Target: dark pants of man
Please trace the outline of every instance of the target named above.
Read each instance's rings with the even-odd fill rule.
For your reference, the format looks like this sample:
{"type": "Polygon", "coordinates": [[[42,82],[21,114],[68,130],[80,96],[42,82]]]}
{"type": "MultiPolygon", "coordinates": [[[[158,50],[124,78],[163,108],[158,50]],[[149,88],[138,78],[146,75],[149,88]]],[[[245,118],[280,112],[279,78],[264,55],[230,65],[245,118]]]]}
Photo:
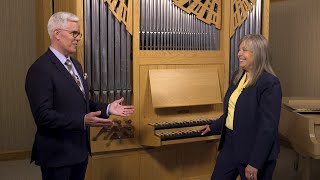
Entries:
{"type": "MultiPolygon", "coordinates": [[[[241,179],[242,180],[246,180],[245,173],[245,169],[247,165],[247,164],[240,163],[236,161],[236,159],[235,154],[238,153],[234,151],[233,146],[233,135],[232,130],[227,130],[225,140],[222,149],[221,149],[217,158],[216,164],[212,175],[211,180],[236,180],[237,176],[240,175],[241,179]]],[[[271,160],[273,161],[266,161],[263,167],[263,168],[258,170],[258,175],[257,179],[260,180],[271,180],[276,164],[276,160],[271,160]]]]}
{"type": "Polygon", "coordinates": [[[41,167],[42,175],[42,179],[45,180],[84,180],[87,166],[88,160],[86,160],[82,162],[74,165],[69,166],[55,167],[41,167]]]}

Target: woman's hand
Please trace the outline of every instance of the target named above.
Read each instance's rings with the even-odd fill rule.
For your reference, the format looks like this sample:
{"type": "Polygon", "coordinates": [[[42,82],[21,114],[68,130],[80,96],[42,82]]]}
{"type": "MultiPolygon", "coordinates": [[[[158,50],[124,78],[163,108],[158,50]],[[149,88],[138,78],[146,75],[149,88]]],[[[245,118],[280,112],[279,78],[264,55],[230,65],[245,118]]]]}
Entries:
{"type": "Polygon", "coordinates": [[[248,180],[257,180],[257,177],[258,169],[255,168],[248,164],[246,168],[245,169],[245,175],[248,180]]]}
{"type": "Polygon", "coordinates": [[[205,135],[207,133],[211,131],[210,127],[211,126],[207,125],[205,126],[201,129],[199,130],[202,132],[201,135],[205,135]]]}

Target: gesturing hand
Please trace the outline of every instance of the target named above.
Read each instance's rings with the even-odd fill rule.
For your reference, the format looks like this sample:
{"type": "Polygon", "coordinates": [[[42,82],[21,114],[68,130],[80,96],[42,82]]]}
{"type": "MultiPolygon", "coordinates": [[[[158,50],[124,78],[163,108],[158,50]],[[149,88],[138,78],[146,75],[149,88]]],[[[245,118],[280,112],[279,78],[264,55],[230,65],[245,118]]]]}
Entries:
{"type": "Polygon", "coordinates": [[[122,106],[120,103],[124,101],[124,100],[123,96],[121,99],[117,100],[116,100],[110,104],[109,110],[109,114],[110,113],[114,115],[124,116],[128,116],[132,114],[134,111],[134,107],[132,106],[122,106]]]}
{"type": "Polygon", "coordinates": [[[101,115],[101,111],[97,111],[95,112],[91,112],[85,115],[84,119],[85,123],[87,126],[98,127],[102,127],[109,126],[113,124],[113,121],[109,119],[107,119],[96,117],[101,115]]]}

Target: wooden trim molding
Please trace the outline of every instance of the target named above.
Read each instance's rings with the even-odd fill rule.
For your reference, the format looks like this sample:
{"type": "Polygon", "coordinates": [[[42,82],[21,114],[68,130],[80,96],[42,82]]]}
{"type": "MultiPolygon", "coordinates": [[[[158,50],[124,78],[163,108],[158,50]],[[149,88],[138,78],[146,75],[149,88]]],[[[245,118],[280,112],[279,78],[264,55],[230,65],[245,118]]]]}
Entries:
{"type": "Polygon", "coordinates": [[[271,4],[273,2],[284,1],[288,1],[286,0],[270,0],[271,4]]]}
{"type": "Polygon", "coordinates": [[[269,17],[270,11],[270,0],[263,0],[262,9],[262,35],[267,39],[269,39],[269,23],[270,15],[269,17]]]}
{"type": "Polygon", "coordinates": [[[0,152],[0,161],[18,160],[27,159],[31,157],[31,150],[27,149],[28,150],[11,151],[5,152],[0,152]]]}

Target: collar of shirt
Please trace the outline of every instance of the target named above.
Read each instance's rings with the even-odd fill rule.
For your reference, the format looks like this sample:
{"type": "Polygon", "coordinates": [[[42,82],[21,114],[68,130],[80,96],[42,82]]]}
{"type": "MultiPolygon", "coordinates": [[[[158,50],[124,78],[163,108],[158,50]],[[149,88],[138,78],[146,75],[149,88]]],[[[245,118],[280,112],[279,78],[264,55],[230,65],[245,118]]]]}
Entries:
{"type": "Polygon", "coordinates": [[[49,47],[50,49],[59,60],[65,67],[65,63],[67,59],[70,59],[70,56],[67,58],[61,53],[52,47],[51,46],[49,47]]]}
{"type": "Polygon", "coordinates": [[[247,75],[246,71],[245,73],[241,79],[238,85],[239,88],[241,88],[241,90],[247,87],[249,81],[246,79],[247,75]]]}
{"type": "MultiPolygon", "coordinates": [[[[59,60],[66,69],[68,71],[69,71],[68,68],[65,63],[67,59],[70,59],[70,56],[66,58],[64,55],[52,47],[51,46],[49,47],[50,49],[59,60]]],[[[79,77],[78,71],[76,70],[74,64],[73,67],[73,71],[76,77],[79,77]]],[[[82,81],[80,81],[81,83],[82,85],[82,81]]]]}

